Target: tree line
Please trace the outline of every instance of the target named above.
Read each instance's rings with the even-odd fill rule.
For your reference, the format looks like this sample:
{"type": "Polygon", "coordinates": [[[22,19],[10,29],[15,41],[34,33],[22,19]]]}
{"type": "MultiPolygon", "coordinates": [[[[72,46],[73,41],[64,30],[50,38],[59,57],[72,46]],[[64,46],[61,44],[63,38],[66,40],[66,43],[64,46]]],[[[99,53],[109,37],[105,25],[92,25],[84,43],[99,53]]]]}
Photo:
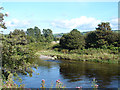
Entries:
{"type": "Polygon", "coordinates": [[[27,35],[29,39],[29,42],[50,42],[54,40],[54,38],[53,33],[51,29],[43,29],[43,32],[42,30],[43,34],[41,34],[41,30],[36,26],[33,28],[28,28],[26,32],[27,35]]]}
{"type": "Polygon", "coordinates": [[[76,49],[82,49],[87,48],[85,49],[92,48],[105,48],[116,47],[120,47],[120,33],[113,32],[111,29],[110,24],[109,22],[103,22],[100,24],[98,24],[98,28],[97,26],[96,30],[89,32],[84,35],[81,34],[80,31],[76,30],[78,29],[73,29],[70,33],[66,34],[63,35],[60,40],[60,45],[62,48],[71,50],[76,49]]]}

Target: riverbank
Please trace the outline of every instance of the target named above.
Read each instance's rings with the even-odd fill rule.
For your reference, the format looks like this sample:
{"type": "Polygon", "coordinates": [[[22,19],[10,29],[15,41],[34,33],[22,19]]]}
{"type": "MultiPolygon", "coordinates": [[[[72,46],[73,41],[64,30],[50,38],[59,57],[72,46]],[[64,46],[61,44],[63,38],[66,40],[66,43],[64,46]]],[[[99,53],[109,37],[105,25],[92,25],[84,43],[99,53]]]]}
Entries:
{"type": "Polygon", "coordinates": [[[38,57],[42,60],[44,60],[53,59],[51,60],[58,59],[54,57],[56,56],[52,57],[52,56],[40,55],[40,57],[38,57]]]}
{"type": "Polygon", "coordinates": [[[35,54],[39,56],[40,56],[44,55],[48,57],[50,57],[54,59],[62,59],[67,60],[82,61],[89,61],[103,63],[116,63],[117,64],[119,59],[120,59],[118,54],[114,54],[104,53],[94,53],[91,55],[82,54],[82,55],[74,53],[64,53],[52,50],[43,50],[45,51],[40,51],[35,54]]]}

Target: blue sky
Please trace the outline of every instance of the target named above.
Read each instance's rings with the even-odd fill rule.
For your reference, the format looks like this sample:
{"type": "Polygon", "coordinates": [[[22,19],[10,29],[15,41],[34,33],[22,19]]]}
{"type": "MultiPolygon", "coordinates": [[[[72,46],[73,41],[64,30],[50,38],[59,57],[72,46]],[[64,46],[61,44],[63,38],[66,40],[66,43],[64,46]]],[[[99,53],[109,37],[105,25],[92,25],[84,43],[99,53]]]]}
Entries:
{"type": "Polygon", "coordinates": [[[4,30],[4,33],[9,33],[9,31],[13,31],[15,29],[22,29],[25,31],[29,28],[36,26],[38,26],[41,30],[42,31],[44,29],[52,29],[53,33],[65,33],[70,31],[75,28],[82,32],[84,31],[88,31],[95,30],[95,27],[97,27],[97,23],[98,24],[102,22],[110,22],[111,24],[112,29],[118,29],[117,20],[118,22],[118,2],[4,2],[0,4],[0,6],[4,7],[3,13],[8,12],[9,16],[5,18],[6,26],[9,28],[6,30],[4,30]]]}

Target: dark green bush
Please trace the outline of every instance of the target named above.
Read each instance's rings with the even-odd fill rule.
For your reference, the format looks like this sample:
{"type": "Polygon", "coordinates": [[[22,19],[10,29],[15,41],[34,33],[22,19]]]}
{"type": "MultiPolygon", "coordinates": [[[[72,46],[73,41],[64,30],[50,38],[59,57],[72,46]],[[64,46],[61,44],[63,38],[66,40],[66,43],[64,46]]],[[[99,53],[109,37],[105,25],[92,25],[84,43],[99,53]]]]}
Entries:
{"type": "Polygon", "coordinates": [[[76,49],[83,49],[85,45],[85,41],[83,36],[82,35],[77,29],[73,29],[70,33],[66,34],[63,35],[60,40],[60,44],[62,48],[71,50],[76,49]]]}

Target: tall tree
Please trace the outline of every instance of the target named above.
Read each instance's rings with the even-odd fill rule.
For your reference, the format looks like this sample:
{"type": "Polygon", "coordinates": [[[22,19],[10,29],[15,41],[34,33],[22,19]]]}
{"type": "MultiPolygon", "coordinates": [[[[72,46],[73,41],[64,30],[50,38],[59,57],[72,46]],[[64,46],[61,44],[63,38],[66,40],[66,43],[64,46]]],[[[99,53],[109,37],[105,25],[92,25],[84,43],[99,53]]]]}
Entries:
{"type": "Polygon", "coordinates": [[[50,42],[54,40],[54,37],[51,29],[43,29],[43,34],[46,39],[46,42],[50,42]]]}
{"type": "Polygon", "coordinates": [[[27,32],[27,34],[31,39],[31,41],[34,41],[38,42],[42,41],[41,38],[42,40],[41,36],[41,32],[39,28],[35,26],[34,28],[28,28],[26,34],[27,32]],[[35,40],[33,40],[33,39],[34,39],[35,40]]]}
{"type": "Polygon", "coordinates": [[[35,26],[34,29],[34,33],[37,41],[41,41],[41,32],[39,28],[35,26]]]}
{"type": "Polygon", "coordinates": [[[84,48],[85,42],[84,38],[81,34],[77,29],[73,29],[70,33],[66,34],[63,35],[60,40],[60,45],[64,48],[72,50],[73,49],[80,49],[84,48]]]}
{"type": "Polygon", "coordinates": [[[89,48],[89,47],[100,48],[105,45],[107,46],[113,44],[115,41],[116,43],[117,35],[117,34],[111,31],[110,23],[106,22],[107,23],[103,22],[100,24],[98,24],[98,29],[97,27],[95,31],[92,31],[88,33],[87,34],[85,39],[86,43],[86,47],[89,48]]]}
{"type": "Polygon", "coordinates": [[[28,28],[26,34],[27,32],[27,35],[35,38],[34,29],[32,28],[28,28]]]}

